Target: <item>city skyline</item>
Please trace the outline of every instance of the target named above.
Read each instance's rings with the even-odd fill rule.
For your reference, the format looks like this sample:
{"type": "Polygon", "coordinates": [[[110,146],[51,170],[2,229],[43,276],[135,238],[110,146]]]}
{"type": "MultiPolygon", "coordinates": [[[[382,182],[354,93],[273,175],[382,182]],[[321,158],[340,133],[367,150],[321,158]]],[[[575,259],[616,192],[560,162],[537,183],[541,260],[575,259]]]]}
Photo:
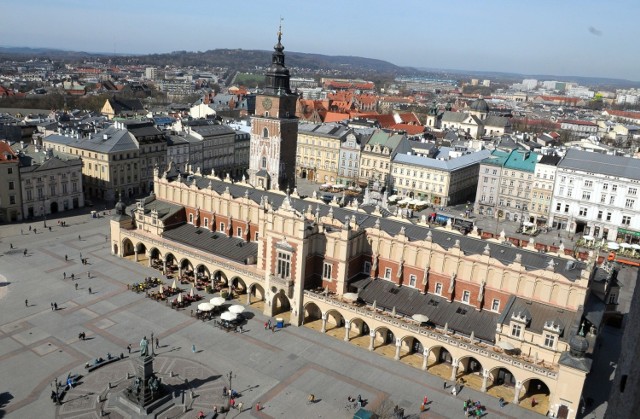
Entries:
{"type": "Polygon", "coordinates": [[[275,41],[278,25],[283,17],[283,42],[287,51],[335,55],[350,55],[384,60],[400,66],[567,76],[609,77],[639,81],[640,58],[628,53],[631,40],[640,36],[640,30],[633,21],[640,11],[640,5],[627,0],[616,3],[616,10],[626,10],[607,22],[601,18],[606,12],[601,3],[570,1],[559,3],[541,0],[528,10],[503,0],[483,4],[481,8],[471,1],[457,0],[445,4],[411,0],[393,6],[379,0],[356,2],[293,3],[285,0],[251,3],[243,9],[234,3],[211,4],[201,0],[190,1],[187,7],[179,7],[168,2],[143,0],[132,2],[117,0],[108,3],[76,0],[63,0],[52,3],[37,0],[27,3],[9,0],[4,3],[5,15],[25,18],[6,20],[0,29],[0,38],[5,46],[45,48],[107,53],[142,54],[163,53],[180,50],[199,51],[222,48],[268,50],[275,41]]]}

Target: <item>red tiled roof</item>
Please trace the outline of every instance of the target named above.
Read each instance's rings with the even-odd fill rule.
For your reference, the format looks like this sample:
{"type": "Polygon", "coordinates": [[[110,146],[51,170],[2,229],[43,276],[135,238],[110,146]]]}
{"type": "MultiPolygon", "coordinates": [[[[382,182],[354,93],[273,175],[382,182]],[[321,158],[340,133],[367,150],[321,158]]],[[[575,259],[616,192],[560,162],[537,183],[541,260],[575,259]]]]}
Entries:
{"type": "Polygon", "coordinates": [[[612,110],[606,110],[609,115],[622,117],[630,119],[640,119],[640,112],[632,111],[612,110]]]}
{"type": "Polygon", "coordinates": [[[327,112],[325,116],[324,121],[326,123],[333,122],[337,122],[349,119],[350,117],[351,116],[347,113],[329,112],[327,112]]]}
{"type": "Polygon", "coordinates": [[[409,112],[405,113],[400,113],[398,114],[401,119],[403,123],[408,124],[419,125],[420,121],[416,114],[412,112],[409,112]]]}
{"type": "Polygon", "coordinates": [[[594,123],[589,121],[577,120],[562,120],[561,123],[573,124],[574,125],[592,126],[596,126],[598,125],[594,123]]]}
{"type": "Polygon", "coordinates": [[[412,135],[422,134],[424,131],[424,126],[420,125],[400,124],[396,124],[390,127],[391,129],[406,131],[407,134],[412,135]]]}

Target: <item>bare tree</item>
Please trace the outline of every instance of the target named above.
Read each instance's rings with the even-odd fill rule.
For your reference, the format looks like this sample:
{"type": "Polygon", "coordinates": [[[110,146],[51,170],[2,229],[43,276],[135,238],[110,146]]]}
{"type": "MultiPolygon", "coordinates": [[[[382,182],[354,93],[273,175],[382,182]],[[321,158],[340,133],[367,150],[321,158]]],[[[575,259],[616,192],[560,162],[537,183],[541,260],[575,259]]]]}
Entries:
{"type": "Polygon", "coordinates": [[[396,405],[393,400],[389,398],[386,394],[378,394],[375,399],[371,402],[369,406],[369,410],[378,415],[380,419],[394,419],[394,408],[396,405]]]}

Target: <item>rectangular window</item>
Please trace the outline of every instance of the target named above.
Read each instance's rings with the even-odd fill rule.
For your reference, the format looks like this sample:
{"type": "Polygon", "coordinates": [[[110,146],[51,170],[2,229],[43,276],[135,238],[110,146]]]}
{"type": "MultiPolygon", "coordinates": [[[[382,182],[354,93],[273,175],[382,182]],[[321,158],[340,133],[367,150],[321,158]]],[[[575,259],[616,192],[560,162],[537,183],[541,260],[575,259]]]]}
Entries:
{"type": "Polygon", "coordinates": [[[434,294],[435,293],[437,295],[441,295],[442,293],[442,283],[436,283],[435,288],[434,294]]]}
{"type": "Polygon", "coordinates": [[[323,278],[325,279],[329,279],[329,281],[332,277],[332,264],[327,262],[325,262],[323,266],[323,278]]]}
{"type": "Polygon", "coordinates": [[[553,348],[555,343],[555,336],[551,334],[545,334],[545,339],[544,346],[545,346],[549,348],[553,348]]]}
{"type": "Polygon", "coordinates": [[[10,181],[9,184],[9,190],[14,190],[15,184],[13,181],[10,181]]]}
{"type": "Polygon", "coordinates": [[[414,287],[416,286],[417,279],[416,275],[411,274],[409,278],[409,286],[414,287]]]}
{"type": "Polygon", "coordinates": [[[259,237],[259,232],[255,232],[254,240],[257,241],[258,241],[259,237]]]}
{"type": "Polygon", "coordinates": [[[363,265],[363,273],[365,273],[368,275],[370,275],[371,271],[371,263],[367,261],[365,261],[363,265]]]}
{"type": "Polygon", "coordinates": [[[521,333],[522,329],[521,325],[517,324],[514,324],[512,325],[511,336],[519,338],[521,333]]]}
{"type": "Polygon", "coordinates": [[[602,189],[606,191],[607,189],[608,191],[608,183],[604,183],[603,186],[603,188],[602,189]]]}
{"type": "Polygon", "coordinates": [[[192,224],[193,224],[193,214],[189,214],[189,223],[192,224]]]}
{"type": "Polygon", "coordinates": [[[569,206],[570,208],[569,204],[565,204],[564,212],[567,213],[569,212],[569,206]]]}
{"type": "Polygon", "coordinates": [[[587,187],[592,187],[593,183],[592,184],[592,180],[585,180],[584,182],[584,186],[587,187]]]}
{"type": "Polygon", "coordinates": [[[582,200],[590,200],[590,192],[586,191],[583,191],[582,196],[582,200]]]}
{"type": "Polygon", "coordinates": [[[8,174],[12,174],[13,172],[13,168],[8,168],[7,171],[8,174]]]}
{"type": "Polygon", "coordinates": [[[613,191],[611,192],[616,192],[617,190],[617,186],[616,184],[612,184],[611,190],[613,191]]]}
{"type": "Polygon", "coordinates": [[[386,268],[385,271],[384,278],[387,279],[391,279],[392,273],[392,269],[390,268],[386,268]]]}
{"type": "Polygon", "coordinates": [[[207,228],[208,228],[209,223],[209,219],[208,218],[204,218],[204,227],[207,228]]]}
{"type": "Polygon", "coordinates": [[[241,227],[237,227],[237,237],[242,237],[242,229],[241,227]]]}
{"type": "Polygon", "coordinates": [[[557,203],[556,207],[556,211],[561,211],[561,203],[557,203]]]}
{"type": "Polygon", "coordinates": [[[225,232],[225,225],[222,221],[220,224],[220,228],[219,231],[223,233],[225,232]]]}
{"type": "Polygon", "coordinates": [[[16,204],[16,200],[14,195],[11,195],[9,198],[9,202],[11,205],[15,205],[16,204]]]}
{"type": "Polygon", "coordinates": [[[634,199],[626,199],[625,206],[625,208],[629,208],[629,209],[633,208],[635,201],[634,199]]]}
{"type": "Polygon", "coordinates": [[[637,188],[629,188],[628,190],[628,194],[631,195],[636,196],[637,194],[637,188]]]}
{"type": "Polygon", "coordinates": [[[583,207],[580,207],[579,211],[579,215],[582,216],[587,216],[587,208],[583,207]]]}
{"type": "Polygon", "coordinates": [[[599,210],[597,215],[597,219],[600,220],[601,220],[603,215],[603,211],[601,210],[599,210]]]}
{"type": "Polygon", "coordinates": [[[629,226],[631,221],[631,217],[629,216],[623,216],[622,219],[622,224],[625,225],[629,226]]]}
{"type": "Polygon", "coordinates": [[[493,311],[499,311],[500,304],[500,300],[498,299],[493,299],[491,309],[493,311]]]}
{"type": "Polygon", "coordinates": [[[470,297],[470,292],[466,290],[464,291],[463,292],[462,301],[465,303],[469,303],[470,297]]]}
{"type": "Polygon", "coordinates": [[[291,254],[282,252],[277,252],[277,275],[281,278],[286,279],[290,277],[291,254]]]}
{"type": "Polygon", "coordinates": [[[606,221],[611,221],[612,213],[610,212],[608,212],[606,217],[606,221]]]}
{"type": "Polygon", "coordinates": [[[606,194],[601,194],[601,196],[600,203],[604,204],[606,201],[606,194]]]}

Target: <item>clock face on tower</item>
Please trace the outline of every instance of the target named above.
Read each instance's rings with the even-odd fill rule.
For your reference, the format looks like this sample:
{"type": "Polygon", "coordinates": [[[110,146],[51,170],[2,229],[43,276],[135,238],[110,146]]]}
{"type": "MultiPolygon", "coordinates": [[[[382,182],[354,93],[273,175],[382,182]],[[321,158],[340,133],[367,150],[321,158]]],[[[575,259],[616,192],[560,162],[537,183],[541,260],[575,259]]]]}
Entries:
{"type": "Polygon", "coordinates": [[[270,110],[272,106],[272,102],[270,98],[264,98],[262,102],[263,108],[266,110],[270,110]]]}

